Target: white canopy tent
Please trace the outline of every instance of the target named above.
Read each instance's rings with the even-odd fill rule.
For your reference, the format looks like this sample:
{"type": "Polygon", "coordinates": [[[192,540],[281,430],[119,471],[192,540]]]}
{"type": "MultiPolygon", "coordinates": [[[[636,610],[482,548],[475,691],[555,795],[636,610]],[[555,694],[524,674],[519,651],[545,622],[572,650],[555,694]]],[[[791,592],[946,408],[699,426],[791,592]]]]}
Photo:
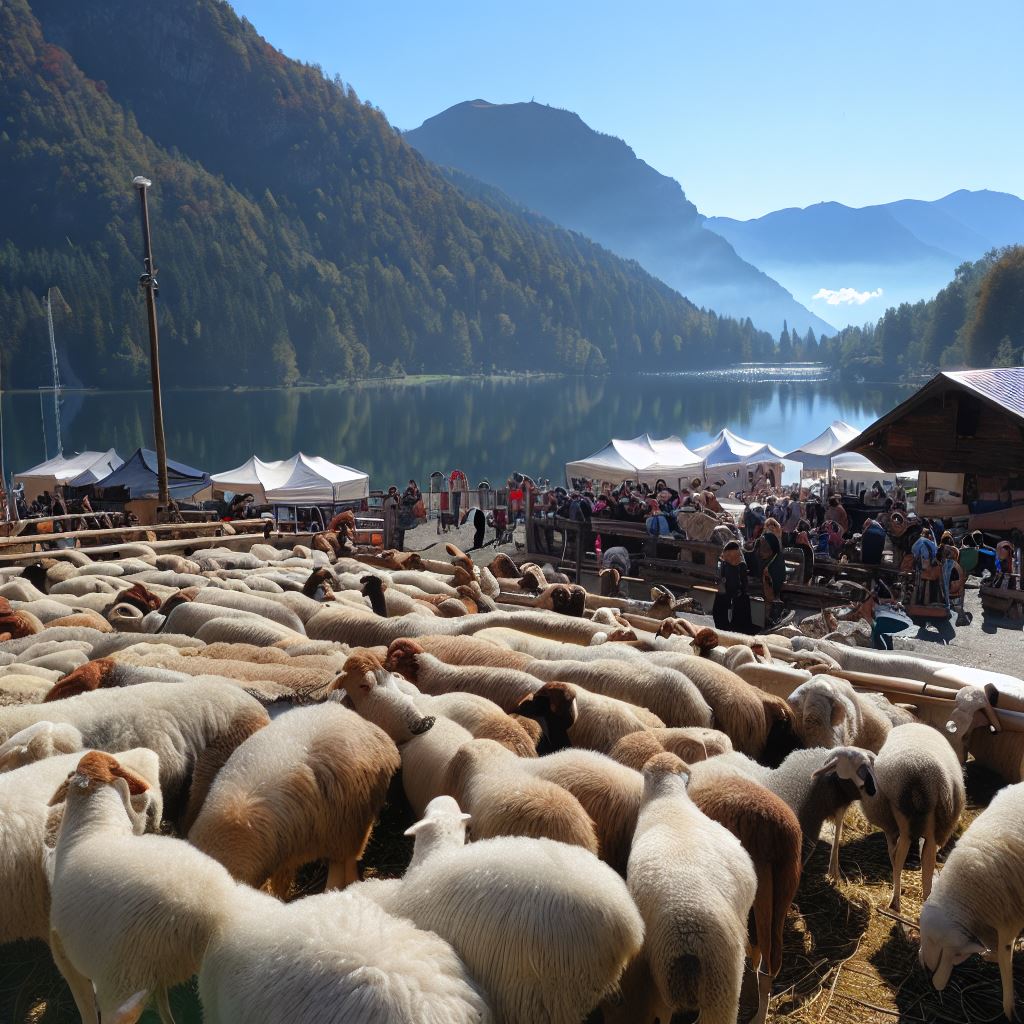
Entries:
{"type": "Polygon", "coordinates": [[[857,453],[845,453],[832,458],[832,472],[841,491],[855,493],[865,488],[869,488],[877,481],[881,482],[886,491],[890,491],[896,486],[897,478],[905,482],[917,478],[917,471],[897,473],[883,471],[865,457],[857,453]]]}
{"type": "Polygon", "coordinates": [[[676,488],[686,478],[704,473],[703,460],[675,436],[655,440],[645,434],[632,439],[611,439],[606,446],[585,459],[566,464],[566,480],[580,479],[618,484],[625,479],[652,485],[660,478],[676,488]]]}
{"type": "Polygon", "coordinates": [[[252,493],[257,504],[311,505],[361,500],[369,495],[369,482],[368,475],[350,467],[334,464],[323,458],[299,453],[289,459],[265,462],[254,455],[239,467],[212,476],[213,485],[217,490],[239,493],[252,493]]]}
{"type": "Polygon", "coordinates": [[[24,484],[24,494],[26,501],[32,501],[45,490],[52,491],[54,487],[63,485],[82,486],[95,483],[123,465],[123,458],[112,448],[104,452],[86,451],[70,457],[59,455],[14,476],[15,484],[24,484]]]}
{"type": "Polygon", "coordinates": [[[785,456],[788,459],[802,464],[804,472],[811,471],[828,471],[832,463],[833,455],[856,437],[861,432],[844,421],[835,420],[819,435],[785,456]]]}
{"type": "Polygon", "coordinates": [[[784,456],[782,452],[767,443],[749,440],[735,434],[727,428],[723,428],[710,442],[695,449],[695,453],[705,460],[708,472],[725,477],[725,485],[719,492],[728,493],[733,490],[745,490],[751,485],[750,468],[756,466],[773,467],[776,481],[781,484],[784,467],[784,456]]]}

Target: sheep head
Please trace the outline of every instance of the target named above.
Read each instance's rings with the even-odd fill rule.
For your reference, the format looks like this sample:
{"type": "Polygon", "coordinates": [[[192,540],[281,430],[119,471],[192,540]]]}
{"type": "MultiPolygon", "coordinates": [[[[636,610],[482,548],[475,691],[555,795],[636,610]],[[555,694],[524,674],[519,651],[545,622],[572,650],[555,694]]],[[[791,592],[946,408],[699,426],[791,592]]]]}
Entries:
{"type": "Polygon", "coordinates": [[[144,615],[150,611],[160,610],[162,600],[140,583],[135,583],[129,589],[119,592],[115,600],[115,604],[129,604],[138,608],[144,615]]]}
{"type": "Polygon", "coordinates": [[[569,731],[576,722],[578,714],[576,690],[569,684],[559,682],[545,683],[534,693],[521,701],[516,710],[517,715],[538,722],[542,734],[537,743],[537,752],[541,755],[552,753],[570,746],[569,731]]]}
{"type": "Polygon", "coordinates": [[[71,724],[42,721],[37,722],[14,734],[0,746],[0,772],[6,772],[59,754],[70,753],[83,749],[84,741],[79,731],[71,724]]]}
{"type": "Polygon", "coordinates": [[[519,570],[512,559],[506,554],[502,553],[498,553],[492,561],[489,568],[493,576],[498,579],[517,579],[521,576],[519,570]]]}
{"type": "Polygon", "coordinates": [[[150,786],[148,781],[133,771],[124,767],[110,754],[100,751],[90,751],[81,758],[76,769],[49,800],[50,807],[63,801],[74,791],[71,787],[83,792],[96,792],[103,786],[114,785],[121,779],[130,796],[138,796],[149,790],[150,786]]]}
{"type": "Polygon", "coordinates": [[[586,605],[586,591],[581,587],[562,584],[552,584],[542,591],[536,606],[539,609],[549,610],[559,614],[574,617],[583,617],[586,605]]]}
{"type": "Polygon", "coordinates": [[[404,834],[415,838],[413,856],[410,865],[410,870],[418,866],[432,853],[438,849],[458,848],[465,844],[467,823],[471,820],[471,815],[462,811],[455,799],[447,795],[442,795],[431,800],[424,809],[424,817],[408,828],[404,834]]]}
{"type": "Polygon", "coordinates": [[[667,589],[663,587],[654,587],[651,591],[651,604],[647,613],[650,618],[667,618],[674,615],[677,603],[674,595],[667,589]]]}
{"type": "Polygon", "coordinates": [[[788,697],[788,702],[794,713],[796,732],[807,746],[821,746],[829,748],[846,745],[849,730],[854,730],[857,712],[853,704],[837,687],[834,680],[826,676],[816,676],[801,685],[788,697]]]}
{"type": "Polygon", "coordinates": [[[649,800],[663,795],[685,793],[690,779],[691,771],[688,765],[676,755],[665,751],[654,754],[644,765],[642,771],[644,782],[644,799],[649,800]]]}
{"type": "Polygon", "coordinates": [[[455,545],[447,542],[445,549],[448,554],[453,560],[453,564],[461,567],[470,574],[474,574],[475,567],[473,559],[455,545]]]}
{"type": "Polygon", "coordinates": [[[621,574],[619,570],[614,568],[606,568],[599,571],[600,589],[600,595],[606,597],[621,597],[621,574]]]}
{"type": "Polygon", "coordinates": [[[425,653],[423,647],[412,638],[399,638],[392,642],[387,651],[384,667],[391,672],[399,674],[412,683],[416,683],[418,679],[418,664],[417,655],[425,653]]]}
{"type": "Polygon", "coordinates": [[[333,685],[335,689],[344,689],[354,709],[365,718],[382,728],[396,744],[404,743],[432,728],[435,722],[434,717],[422,715],[416,708],[411,698],[400,689],[391,674],[375,656],[364,650],[349,655],[342,672],[333,685]]]}
{"type": "Polygon", "coordinates": [[[17,639],[39,633],[43,626],[36,617],[28,613],[14,610],[7,598],[0,597],[0,634],[8,634],[4,639],[17,639]]]}
{"type": "Polygon", "coordinates": [[[1001,724],[993,707],[998,705],[999,691],[993,684],[987,683],[984,688],[973,686],[963,687],[957,692],[954,703],[954,708],[945,726],[950,742],[963,760],[966,755],[970,737],[974,730],[987,725],[991,733],[1001,732],[1001,724]]]}
{"type": "Polygon", "coordinates": [[[855,747],[839,747],[831,750],[822,765],[812,773],[812,778],[819,778],[834,775],[840,779],[852,782],[856,787],[870,797],[877,793],[877,781],[874,770],[875,754],[870,751],[855,747]]]}
{"type": "Polygon", "coordinates": [[[159,608],[160,613],[166,617],[176,607],[180,604],[194,600],[198,596],[200,587],[187,587],[179,590],[174,594],[170,595],[159,608]]]}
{"type": "Polygon", "coordinates": [[[86,662],[58,680],[44,697],[44,702],[66,699],[90,691],[112,685],[111,678],[117,666],[115,661],[109,658],[101,658],[86,662]]]}
{"type": "Polygon", "coordinates": [[[687,636],[693,639],[698,631],[691,623],[684,619],[672,617],[668,617],[663,619],[658,628],[656,635],[660,637],[665,638],[676,636],[687,636]]]}
{"type": "Polygon", "coordinates": [[[920,963],[932,976],[932,984],[937,991],[942,991],[948,983],[953,967],[963,962],[976,953],[987,952],[986,946],[950,915],[949,911],[942,905],[927,900],[920,913],[920,963]]]}
{"type": "Polygon", "coordinates": [[[711,652],[719,645],[719,637],[716,631],[707,627],[698,630],[696,634],[693,638],[693,648],[696,654],[703,657],[709,657],[711,652]]]}

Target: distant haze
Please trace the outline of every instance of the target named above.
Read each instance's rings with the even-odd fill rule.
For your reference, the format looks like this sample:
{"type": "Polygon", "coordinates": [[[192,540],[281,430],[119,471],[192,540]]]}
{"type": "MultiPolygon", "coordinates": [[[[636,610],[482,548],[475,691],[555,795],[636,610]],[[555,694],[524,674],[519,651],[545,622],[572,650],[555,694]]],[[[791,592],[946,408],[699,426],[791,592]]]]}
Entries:
{"type": "MultiPolygon", "coordinates": [[[[684,185],[687,195],[704,214],[746,219],[775,210],[830,200],[857,207],[910,198],[934,200],[962,188],[1024,193],[1024,134],[1017,129],[1024,76],[1019,50],[1024,31],[1024,5],[1017,0],[994,0],[971,10],[953,0],[874,1],[833,8],[803,0],[778,5],[749,0],[724,5],[661,0],[631,6],[608,0],[523,1],[508,6],[449,0],[440,5],[401,0],[386,4],[338,4],[336,0],[233,0],[236,11],[250,19],[274,46],[339,75],[383,110],[392,123],[406,130],[467,97],[485,96],[494,103],[535,100],[575,111],[593,128],[627,140],[639,157],[684,185]]],[[[841,281],[832,287],[876,288],[841,281]]]]}

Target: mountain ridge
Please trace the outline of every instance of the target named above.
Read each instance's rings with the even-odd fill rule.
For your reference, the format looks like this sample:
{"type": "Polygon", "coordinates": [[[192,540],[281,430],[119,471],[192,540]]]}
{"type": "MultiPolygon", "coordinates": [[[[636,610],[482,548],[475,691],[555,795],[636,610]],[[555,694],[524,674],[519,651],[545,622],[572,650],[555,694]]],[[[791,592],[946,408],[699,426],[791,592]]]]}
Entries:
{"type": "Polygon", "coordinates": [[[785,319],[803,334],[809,326],[822,333],[833,330],[827,322],[811,314],[769,276],[738,257],[731,245],[703,227],[702,217],[677,180],[663,174],[638,157],[626,141],[590,128],[576,112],[533,102],[496,104],[478,98],[453,105],[403,135],[435,163],[455,168],[501,189],[515,200],[625,256],[633,259],[696,303],[733,316],[748,316],[760,325],[777,332],[785,319]]]}

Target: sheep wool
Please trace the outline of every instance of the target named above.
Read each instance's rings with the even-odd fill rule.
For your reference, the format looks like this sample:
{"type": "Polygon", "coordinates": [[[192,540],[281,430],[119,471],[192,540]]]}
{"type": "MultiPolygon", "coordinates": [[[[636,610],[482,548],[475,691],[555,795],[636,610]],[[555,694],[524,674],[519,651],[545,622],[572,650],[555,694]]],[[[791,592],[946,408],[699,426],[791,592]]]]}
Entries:
{"type": "Polygon", "coordinates": [[[391,780],[401,763],[396,746],[381,729],[333,701],[322,706],[294,709],[238,745],[216,777],[188,837],[195,846],[224,865],[236,879],[257,887],[274,876],[275,891],[286,892],[294,870],[305,863],[325,857],[330,863],[327,886],[334,889],[357,880],[357,861],[362,855],[391,780]]]}
{"type": "Polygon", "coordinates": [[[647,993],[637,993],[642,1003],[654,996],[654,1006],[630,1004],[619,1007],[613,1021],[670,1019],[674,1011],[699,1011],[703,1024],[736,1024],[747,933],[747,918],[754,900],[757,882],[751,859],[733,834],[701,813],[687,795],[687,766],[672,754],[662,753],[651,759],[643,770],[643,797],[627,871],[628,888],[643,917],[646,931],[643,957],[654,984],[647,993]]]}

